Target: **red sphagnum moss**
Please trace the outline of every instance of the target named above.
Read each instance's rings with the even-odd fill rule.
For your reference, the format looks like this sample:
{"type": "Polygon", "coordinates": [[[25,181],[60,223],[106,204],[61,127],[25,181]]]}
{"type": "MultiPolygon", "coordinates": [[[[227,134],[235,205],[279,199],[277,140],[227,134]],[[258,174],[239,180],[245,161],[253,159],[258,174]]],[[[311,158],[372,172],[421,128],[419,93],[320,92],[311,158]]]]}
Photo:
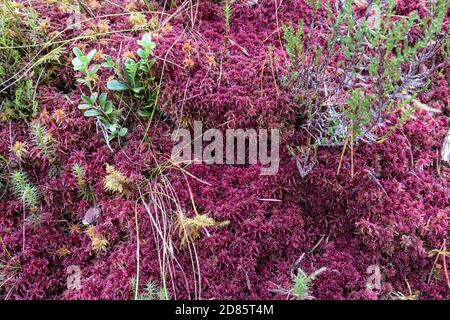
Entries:
{"type": "MultiPolygon", "coordinates": [[[[310,19],[311,8],[302,1],[257,1],[251,6],[245,1],[235,1],[227,55],[223,56],[224,23],[221,4],[216,1],[199,1],[193,22],[190,13],[177,6],[162,8],[163,1],[155,1],[151,11],[164,14],[145,13],[147,20],[157,16],[162,21],[174,14],[153,38],[156,44],[156,80],[162,82],[157,113],[147,135],[152,143],[143,140],[147,122],[130,113],[129,133],[112,152],[96,129],[95,121],[84,116],[77,106],[81,101],[70,63],[72,45],[120,58],[136,51],[142,31],[131,31],[129,14],[118,14],[125,5],[130,12],[148,10],[142,2],[116,0],[118,7],[95,1],[86,1],[97,18],[64,31],[59,39],[72,39],[88,29],[110,33],[105,36],[73,42],[66,52],[68,62],[62,60],[53,74],[57,81],[46,81],[35,91],[40,111],[37,120],[52,137],[53,158],[47,158],[32,142],[28,125],[20,120],[0,122],[0,155],[26,172],[30,180],[39,190],[39,221],[23,220],[23,205],[8,188],[0,199],[0,297],[11,299],[129,299],[134,297],[131,283],[136,277],[136,221],[139,228],[139,267],[140,289],[150,280],[163,286],[159,261],[163,244],[152,221],[158,216],[149,199],[151,190],[141,181],[158,175],[157,168],[163,169],[181,210],[189,217],[202,213],[218,222],[229,221],[227,226],[204,228],[195,243],[195,253],[179,245],[178,230],[171,230],[173,237],[171,268],[173,272],[167,280],[167,288],[171,298],[233,299],[285,299],[271,290],[277,287],[289,288],[294,262],[305,252],[301,267],[308,274],[322,267],[327,268],[314,282],[310,292],[317,299],[387,299],[395,292],[427,299],[450,299],[441,258],[429,257],[427,253],[450,239],[450,170],[439,163],[439,150],[448,125],[450,87],[448,81],[449,67],[433,77],[431,87],[417,98],[440,113],[418,110],[410,120],[381,144],[358,144],[354,150],[354,174],[352,179],[349,155],[345,154],[339,176],[336,171],[340,163],[341,149],[323,148],[318,150],[316,167],[304,178],[299,177],[295,161],[285,148],[280,148],[280,169],[276,176],[260,176],[259,166],[239,166],[194,164],[186,168],[190,175],[165,162],[172,149],[171,132],[180,119],[180,109],[187,128],[197,119],[209,127],[218,127],[226,123],[227,128],[276,127],[281,129],[282,142],[299,146],[303,137],[295,132],[296,115],[290,94],[274,82],[268,48],[272,46],[279,68],[283,65],[283,46],[278,31],[282,22],[310,19]],[[108,192],[104,187],[107,163],[127,179],[127,183],[120,192],[108,192]],[[83,167],[85,180],[94,196],[91,200],[81,198],[72,168],[76,163],[83,167]],[[374,291],[367,291],[367,267],[378,264],[382,277],[382,287],[374,291]],[[74,265],[81,268],[81,289],[67,289],[67,268],[74,265]],[[82,224],[86,212],[94,206],[102,209],[92,228],[82,224]],[[16,142],[27,142],[27,150],[19,164],[11,148],[16,142]],[[94,251],[90,230],[108,244],[94,251]],[[141,201],[147,199],[151,217],[141,201]]],[[[33,1],[33,7],[46,22],[46,33],[64,30],[71,13],[55,1],[33,1]]],[[[415,10],[426,15],[420,1],[400,0],[397,5],[398,15],[415,10]]],[[[97,83],[105,90],[109,73],[101,71],[97,83]]],[[[83,11],[81,20],[90,16],[83,11]]]]}

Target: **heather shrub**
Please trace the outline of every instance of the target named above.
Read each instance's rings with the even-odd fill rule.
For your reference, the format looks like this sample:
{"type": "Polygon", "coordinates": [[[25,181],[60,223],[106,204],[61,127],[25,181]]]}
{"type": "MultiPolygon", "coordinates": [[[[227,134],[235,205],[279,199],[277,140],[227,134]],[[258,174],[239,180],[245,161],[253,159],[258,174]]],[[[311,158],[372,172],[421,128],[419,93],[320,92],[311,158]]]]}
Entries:
{"type": "Polygon", "coordinates": [[[448,40],[448,34],[442,30],[443,20],[448,9],[446,1],[435,1],[427,3],[428,16],[422,17],[415,11],[403,16],[395,14],[396,1],[382,1],[376,0],[365,2],[346,0],[333,3],[322,1],[307,1],[312,9],[312,16],[308,25],[301,19],[296,27],[291,23],[283,25],[285,50],[288,57],[287,74],[283,82],[298,105],[299,127],[305,130],[311,137],[313,145],[326,146],[338,146],[356,143],[360,140],[370,142],[385,140],[392,132],[410,118],[415,109],[414,102],[418,93],[425,89],[431,76],[447,64],[448,53],[443,46],[448,40]],[[324,24],[321,20],[324,14],[326,19],[324,24]]]}

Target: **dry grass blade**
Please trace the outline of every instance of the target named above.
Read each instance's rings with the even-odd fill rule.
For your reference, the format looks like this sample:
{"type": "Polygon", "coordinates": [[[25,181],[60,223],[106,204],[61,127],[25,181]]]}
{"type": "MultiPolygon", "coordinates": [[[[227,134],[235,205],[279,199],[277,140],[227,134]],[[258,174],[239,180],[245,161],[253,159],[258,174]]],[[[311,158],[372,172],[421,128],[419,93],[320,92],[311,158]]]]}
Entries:
{"type": "Polygon", "coordinates": [[[176,256],[176,246],[174,240],[178,235],[176,222],[183,213],[180,202],[177,195],[168,178],[163,175],[161,175],[147,185],[148,191],[144,194],[140,189],[141,200],[150,218],[154,241],[158,255],[161,276],[162,288],[166,290],[169,284],[173,292],[174,300],[179,296],[175,284],[177,271],[181,273],[185,285],[186,295],[190,298],[200,299],[201,295],[201,278],[197,253],[194,245],[191,241],[187,243],[187,247],[191,261],[191,275],[193,280],[194,288],[190,287],[187,270],[184,270],[176,256]],[[191,296],[192,288],[194,293],[194,297],[191,296]]]}

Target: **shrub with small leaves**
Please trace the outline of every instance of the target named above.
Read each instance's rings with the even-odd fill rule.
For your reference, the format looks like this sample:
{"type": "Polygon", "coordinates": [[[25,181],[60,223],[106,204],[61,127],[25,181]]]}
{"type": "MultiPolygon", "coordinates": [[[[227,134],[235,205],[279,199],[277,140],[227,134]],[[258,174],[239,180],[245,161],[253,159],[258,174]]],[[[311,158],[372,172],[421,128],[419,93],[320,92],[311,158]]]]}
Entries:
{"type": "Polygon", "coordinates": [[[122,137],[126,135],[128,130],[126,127],[121,127],[119,123],[119,111],[114,108],[112,102],[107,99],[107,94],[103,93],[99,96],[97,92],[93,92],[90,97],[86,96],[82,96],[84,103],[79,105],[78,108],[82,110],[87,110],[83,113],[87,117],[93,117],[97,118],[100,123],[105,130],[105,135],[109,141],[113,139],[118,136],[122,137]]]}
{"type": "Polygon", "coordinates": [[[338,146],[344,144],[350,135],[353,141],[383,141],[412,115],[414,108],[410,103],[420,91],[427,87],[428,81],[435,71],[448,65],[448,60],[441,61],[437,58],[441,52],[448,36],[442,29],[443,22],[448,6],[445,0],[430,1],[427,7],[430,13],[428,17],[422,18],[415,11],[406,16],[394,15],[395,0],[382,1],[378,0],[368,1],[363,15],[354,11],[354,0],[345,0],[338,3],[336,10],[330,2],[308,1],[312,11],[307,35],[304,20],[298,23],[297,29],[291,24],[283,25],[285,48],[289,60],[287,68],[288,73],[284,80],[285,86],[291,90],[294,100],[298,103],[300,116],[303,120],[301,127],[311,135],[316,145],[327,146],[338,146]],[[331,25],[326,35],[327,44],[317,41],[316,34],[324,32],[319,21],[325,15],[327,23],[331,25]],[[381,128],[385,129],[381,135],[377,131],[381,128]]]}
{"type": "Polygon", "coordinates": [[[96,64],[92,66],[90,64],[96,53],[96,50],[91,50],[88,54],[84,55],[82,51],[76,47],[72,50],[76,57],[72,61],[73,66],[75,71],[79,71],[84,78],[77,78],[77,82],[85,85],[92,90],[94,85],[97,78],[97,73],[100,69],[100,65],[96,64]]]}
{"type": "Polygon", "coordinates": [[[105,56],[106,61],[101,65],[113,71],[116,78],[107,82],[107,88],[113,91],[131,91],[132,95],[142,104],[138,110],[138,115],[145,117],[150,117],[153,115],[155,104],[157,97],[157,87],[155,83],[155,78],[151,74],[155,60],[153,57],[153,50],[157,47],[149,34],[144,34],[141,39],[137,41],[139,47],[136,52],[139,58],[137,61],[131,57],[126,59],[122,67],[118,58],[115,62],[111,56],[105,56]]]}
{"type": "Polygon", "coordinates": [[[77,82],[85,85],[88,89],[90,93],[81,97],[84,103],[79,105],[78,108],[84,110],[84,115],[87,117],[93,117],[97,119],[97,123],[100,128],[103,135],[108,144],[112,140],[118,136],[122,137],[125,136],[128,130],[120,125],[120,110],[116,109],[111,101],[107,99],[107,94],[103,93],[99,94],[95,89],[95,85],[97,80],[97,74],[101,66],[98,63],[91,66],[91,62],[96,53],[96,50],[91,50],[88,54],[84,55],[80,49],[75,47],[73,51],[76,57],[72,61],[74,70],[80,72],[81,77],[77,78],[77,82]]]}

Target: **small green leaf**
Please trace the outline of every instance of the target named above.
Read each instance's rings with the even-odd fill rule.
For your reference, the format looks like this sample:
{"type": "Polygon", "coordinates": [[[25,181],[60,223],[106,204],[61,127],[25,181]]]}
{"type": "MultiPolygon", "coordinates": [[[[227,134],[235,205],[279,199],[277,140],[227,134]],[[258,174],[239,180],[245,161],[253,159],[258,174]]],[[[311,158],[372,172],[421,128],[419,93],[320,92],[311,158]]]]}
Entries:
{"type": "Polygon", "coordinates": [[[111,101],[107,101],[104,105],[104,113],[107,115],[111,114],[113,111],[113,106],[111,101]]]}
{"type": "Polygon", "coordinates": [[[93,105],[95,101],[93,101],[90,97],[83,95],[81,97],[84,102],[90,105],[93,105]]]}
{"type": "Polygon", "coordinates": [[[134,93],[138,94],[145,89],[143,88],[145,87],[140,86],[139,87],[135,87],[132,89],[134,93]]]}
{"type": "Polygon", "coordinates": [[[137,48],[137,53],[140,58],[143,59],[145,58],[145,54],[144,49],[143,51],[140,47],[138,50],[137,48]]]}
{"type": "Polygon", "coordinates": [[[143,117],[150,117],[152,113],[150,110],[144,109],[139,109],[138,112],[139,115],[143,117]]]}
{"type": "Polygon", "coordinates": [[[107,87],[108,89],[114,91],[121,91],[129,89],[128,85],[117,80],[110,80],[109,82],[108,80],[107,87]]]}
{"type": "Polygon", "coordinates": [[[93,66],[89,73],[90,77],[94,77],[98,71],[100,67],[101,66],[97,64],[93,66]]]}
{"type": "Polygon", "coordinates": [[[87,59],[87,64],[89,64],[93,58],[96,52],[96,49],[94,49],[92,50],[88,53],[86,57],[87,59]]]}
{"type": "Polygon", "coordinates": [[[150,34],[147,33],[142,36],[141,40],[139,40],[138,39],[137,44],[144,48],[147,48],[152,49],[156,46],[152,41],[150,34]]]}
{"type": "Polygon", "coordinates": [[[80,67],[82,67],[82,64],[79,58],[76,58],[72,59],[72,65],[73,65],[75,70],[79,70],[80,67]]]}
{"type": "Polygon", "coordinates": [[[114,67],[114,62],[111,56],[107,55],[105,55],[105,62],[104,62],[101,64],[102,66],[110,69],[114,67]]]}
{"type": "Polygon", "coordinates": [[[92,103],[93,104],[94,104],[98,97],[98,93],[97,92],[93,92],[91,95],[90,99],[92,103]]]}
{"type": "Polygon", "coordinates": [[[84,116],[89,117],[94,117],[99,116],[102,114],[97,110],[93,109],[89,109],[91,110],[88,110],[84,112],[84,116]]]}
{"type": "Polygon", "coordinates": [[[83,52],[77,47],[74,47],[73,50],[72,50],[76,57],[78,58],[82,56],[83,56],[83,52]]]}
{"type": "Polygon", "coordinates": [[[122,137],[126,135],[128,131],[128,129],[124,127],[123,127],[119,130],[118,134],[120,134],[118,135],[122,137]]]}
{"type": "Polygon", "coordinates": [[[111,132],[115,133],[113,132],[116,132],[118,125],[116,124],[109,124],[108,128],[111,132]]]}
{"type": "Polygon", "coordinates": [[[102,93],[99,98],[99,102],[100,106],[104,106],[106,101],[107,101],[107,93],[102,93]]]}
{"type": "Polygon", "coordinates": [[[83,110],[90,109],[92,106],[89,104],[80,104],[78,107],[78,109],[83,110]]]}

